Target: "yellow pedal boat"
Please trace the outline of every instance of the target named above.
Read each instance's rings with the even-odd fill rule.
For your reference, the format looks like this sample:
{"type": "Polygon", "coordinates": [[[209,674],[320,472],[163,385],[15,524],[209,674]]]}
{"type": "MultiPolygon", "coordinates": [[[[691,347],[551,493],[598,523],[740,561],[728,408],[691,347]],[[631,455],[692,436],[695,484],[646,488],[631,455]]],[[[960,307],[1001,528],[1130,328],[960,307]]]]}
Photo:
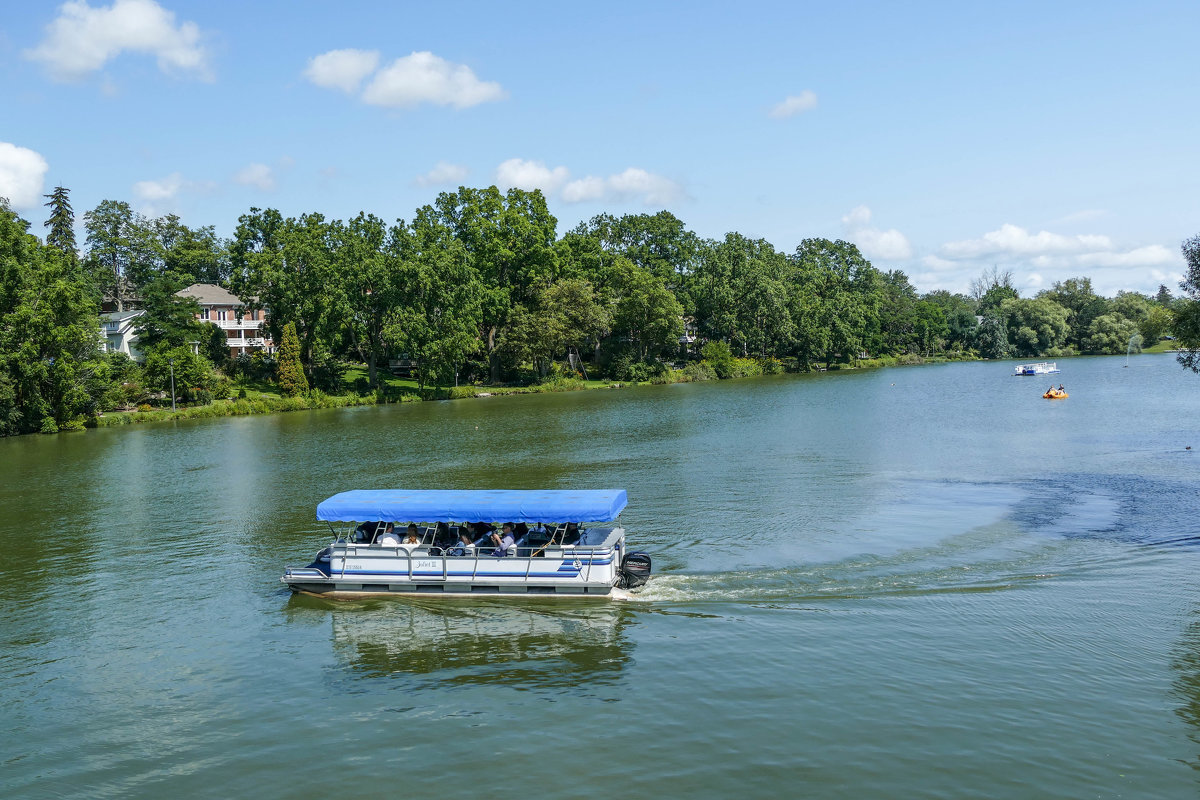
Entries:
{"type": "Polygon", "coordinates": [[[1070,396],[1066,391],[1054,390],[1050,390],[1043,394],[1043,398],[1048,399],[1064,399],[1070,396]]]}

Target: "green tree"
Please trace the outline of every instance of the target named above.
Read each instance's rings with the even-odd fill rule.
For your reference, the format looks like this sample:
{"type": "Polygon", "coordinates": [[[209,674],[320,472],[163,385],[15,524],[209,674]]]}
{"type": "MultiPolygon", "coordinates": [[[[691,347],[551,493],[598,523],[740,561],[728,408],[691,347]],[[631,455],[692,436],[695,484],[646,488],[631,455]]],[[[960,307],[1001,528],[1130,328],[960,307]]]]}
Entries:
{"type": "Polygon", "coordinates": [[[437,219],[431,208],[419,210],[412,227],[414,250],[413,258],[405,262],[405,299],[385,331],[385,336],[399,351],[407,353],[418,362],[418,382],[421,390],[431,383],[435,386],[452,382],[466,359],[480,348],[479,333],[483,318],[484,299],[488,293],[473,266],[470,254],[437,219]]]}
{"type": "Polygon", "coordinates": [[[1145,319],[1139,322],[1139,331],[1143,338],[1143,343],[1152,346],[1173,330],[1174,322],[1174,314],[1170,308],[1155,303],[1151,308],[1145,319]]]}
{"type": "Polygon", "coordinates": [[[171,388],[171,376],[174,375],[175,397],[182,402],[211,402],[211,392],[215,382],[212,366],[207,358],[193,351],[190,345],[177,347],[161,347],[148,354],[142,371],[148,388],[169,395],[171,388]]]}
{"type": "Polygon", "coordinates": [[[985,316],[997,312],[1004,301],[1018,298],[1019,294],[1013,284],[1013,275],[1011,270],[1002,270],[995,265],[985,270],[979,277],[972,281],[970,292],[970,297],[976,302],[976,313],[985,316]]]}
{"type": "Polygon", "coordinates": [[[614,281],[613,333],[628,338],[633,352],[641,362],[678,347],[678,338],[683,329],[682,306],[660,278],[622,258],[617,260],[614,281]]]}
{"type": "Polygon", "coordinates": [[[815,360],[824,361],[828,368],[835,360],[855,360],[868,341],[879,329],[879,309],[882,299],[882,276],[863,256],[855,245],[841,240],[807,239],[801,242],[791,260],[793,265],[792,294],[792,321],[796,331],[795,348],[803,366],[815,360]]]}
{"type": "Polygon", "coordinates": [[[196,298],[183,298],[175,293],[185,286],[176,276],[168,275],[155,279],[145,286],[142,292],[143,313],[135,324],[139,348],[144,354],[156,350],[174,349],[206,341],[209,333],[197,318],[201,310],[196,298]]]}
{"type": "Polygon", "coordinates": [[[158,274],[172,274],[186,285],[195,283],[226,284],[230,275],[228,244],[217,236],[213,225],[193,229],[183,224],[178,216],[169,214],[151,222],[150,227],[157,241],[160,263],[155,265],[158,274]]]}
{"type": "Polygon", "coordinates": [[[1107,313],[1099,316],[1092,320],[1081,342],[1083,352],[1097,354],[1119,354],[1129,352],[1141,352],[1141,336],[1136,322],[1117,313],[1107,313]]]}
{"type": "Polygon", "coordinates": [[[707,342],[701,349],[701,359],[711,367],[719,379],[726,379],[733,375],[735,364],[733,355],[728,342],[716,340],[707,342]]]}
{"type": "Polygon", "coordinates": [[[87,390],[99,344],[94,298],[74,267],[73,259],[56,248],[42,245],[28,230],[28,223],[10,210],[6,203],[0,200],[0,434],[8,435],[41,429],[56,430],[96,411],[96,401],[87,390]]]}
{"type": "Polygon", "coordinates": [[[559,248],[556,243],[557,219],[550,213],[541,190],[509,189],[503,196],[494,185],[485,189],[460,188],[457,192],[439,194],[433,205],[418,210],[418,216],[426,216],[448,229],[468,257],[467,266],[474,270],[482,291],[480,298],[481,332],[488,360],[490,381],[499,381],[502,366],[498,347],[514,304],[529,305],[539,286],[556,277],[559,269],[559,248]]]}
{"type": "Polygon", "coordinates": [[[1052,288],[1039,293],[1037,297],[1047,299],[1057,303],[1068,311],[1067,320],[1068,330],[1066,343],[1078,349],[1083,349],[1083,340],[1088,334],[1091,322],[1099,316],[1107,312],[1108,301],[1094,293],[1090,278],[1080,277],[1054,283],[1052,288]]]}
{"type": "Polygon", "coordinates": [[[1187,266],[1184,278],[1179,284],[1185,296],[1176,308],[1173,329],[1180,345],[1180,351],[1176,358],[1182,366],[1195,372],[1200,372],[1200,234],[1184,241],[1181,248],[1187,266]]]}
{"type": "Polygon", "coordinates": [[[127,310],[137,296],[137,289],[160,271],[156,266],[161,258],[159,245],[148,220],[133,211],[127,202],[104,200],[94,209],[85,213],[84,217],[88,252],[85,261],[85,268],[106,303],[111,303],[117,311],[127,310]]]}
{"type": "Polygon", "coordinates": [[[634,214],[617,217],[607,214],[597,215],[586,223],[582,223],[572,231],[573,236],[591,239],[604,251],[615,257],[623,257],[661,280],[676,296],[686,309],[689,279],[703,246],[697,236],[686,228],[683,222],[666,210],[653,214],[634,214]]]}
{"type": "MultiPolygon", "coordinates": [[[[918,297],[906,274],[899,269],[882,273],[881,302],[879,313],[879,335],[873,347],[878,353],[897,354],[917,351],[928,352],[927,345],[931,333],[929,326],[934,320],[930,315],[919,333],[918,297]]],[[[934,313],[926,309],[927,316],[934,313]]]]}
{"type": "Polygon", "coordinates": [[[594,344],[607,335],[612,323],[612,312],[599,298],[589,282],[581,278],[563,278],[540,291],[531,309],[521,305],[514,306],[502,347],[512,352],[517,363],[529,362],[540,377],[546,377],[550,363],[557,357],[564,357],[568,347],[584,348],[594,344]]]}
{"type": "Polygon", "coordinates": [[[43,195],[50,201],[43,205],[50,208],[50,214],[44,225],[48,230],[46,237],[46,244],[59,250],[73,263],[78,257],[74,226],[75,218],[69,197],[69,190],[61,186],[56,186],[51,194],[43,195]]]}
{"type": "Polygon", "coordinates": [[[1023,357],[1052,354],[1065,344],[1068,331],[1067,310],[1052,300],[1043,297],[1030,299],[1007,299],[1000,305],[1000,315],[1006,323],[1008,340],[1017,356],[1023,357]]]}
{"type": "Polygon", "coordinates": [[[975,345],[981,357],[989,359],[996,359],[1009,357],[1012,349],[1008,339],[1008,330],[1003,319],[994,314],[984,315],[975,332],[975,345]]]}
{"type": "Polygon", "coordinates": [[[280,346],[278,352],[277,377],[277,384],[281,393],[286,396],[296,396],[307,392],[308,384],[300,358],[300,345],[294,321],[288,322],[283,328],[280,346]]]}
{"type": "Polygon", "coordinates": [[[750,240],[736,233],[728,233],[722,242],[705,242],[700,248],[691,277],[691,295],[698,328],[708,338],[726,340],[744,355],[775,355],[783,349],[792,337],[792,321],[788,307],[788,280],[792,271],[787,257],[764,240],[750,240]]]}
{"type": "Polygon", "coordinates": [[[962,294],[953,294],[944,290],[937,290],[923,295],[922,299],[935,304],[942,309],[947,327],[946,338],[946,347],[960,351],[974,345],[975,333],[978,323],[976,316],[976,305],[974,301],[962,294]]]}
{"type": "Polygon", "coordinates": [[[945,319],[945,313],[940,305],[926,300],[918,300],[915,310],[914,340],[921,353],[927,355],[943,350],[951,329],[945,319]]]}
{"type": "Polygon", "coordinates": [[[277,210],[253,208],[240,218],[231,247],[231,283],[234,293],[244,298],[256,297],[249,305],[267,310],[266,327],[274,341],[279,341],[287,324],[292,322],[299,338],[301,362],[308,371],[312,369],[314,349],[319,343],[332,350],[340,330],[340,321],[334,311],[345,307],[341,293],[344,283],[339,281],[334,259],[333,227],[321,214],[305,214],[298,218],[283,219],[277,210]]]}
{"type": "Polygon", "coordinates": [[[361,213],[346,225],[334,223],[334,273],[341,286],[337,294],[343,306],[336,312],[342,318],[354,352],[368,365],[368,379],[371,386],[378,386],[378,361],[387,357],[388,344],[384,334],[393,311],[403,300],[404,261],[412,256],[411,234],[402,220],[389,230],[383,220],[373,215],[361,213]]]}

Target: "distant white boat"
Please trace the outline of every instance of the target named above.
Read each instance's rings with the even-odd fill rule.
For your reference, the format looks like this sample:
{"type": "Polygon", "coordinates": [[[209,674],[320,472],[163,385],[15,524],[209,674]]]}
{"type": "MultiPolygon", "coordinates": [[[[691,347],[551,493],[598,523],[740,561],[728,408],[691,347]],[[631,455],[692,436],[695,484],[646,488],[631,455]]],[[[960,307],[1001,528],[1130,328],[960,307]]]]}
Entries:
{"type": "Polygon", "coordinates": [[[1060,372],[1055,362],[1038,362],[1036,363],[1024,364],[1016,366],[1013,374],[1016,376],[1032,376],[1052,374],[1060,372]]]}

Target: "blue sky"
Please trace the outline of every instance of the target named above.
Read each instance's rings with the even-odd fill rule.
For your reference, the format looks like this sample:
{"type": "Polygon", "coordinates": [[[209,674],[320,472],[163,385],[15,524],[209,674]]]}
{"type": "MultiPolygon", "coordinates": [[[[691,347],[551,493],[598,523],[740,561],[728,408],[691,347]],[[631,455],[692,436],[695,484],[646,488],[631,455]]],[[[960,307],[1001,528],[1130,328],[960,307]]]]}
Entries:
{"type": "Polygon", "coordinates": [[[225,236],[251,206],[345,218],[362,210],[395,220],[460,184],[543,188],[562,232],[598,213],[673,212],[700,235],[716,238],[735,230],[790,251],[804,238],[816,236],[854,240],[879,268],[905,270],[919,290],[963,290],[987,266],[1011,269],[1026,296],[1067,277],[1090,276],[1099,291],[1174,289],[1182,271],[1180,240],[1200,232],[1200,59],[1195,58],[1199,3],[627,3],[234,3],[173,0],[80,0],[68,3],[12,3],[0,21],[0,190],[40,231],[42,194],[58,183],[69,187],[78,216],[104,198],[127,200],[145,214],[177,213],[191,226],[212,224],[225,236]]]}

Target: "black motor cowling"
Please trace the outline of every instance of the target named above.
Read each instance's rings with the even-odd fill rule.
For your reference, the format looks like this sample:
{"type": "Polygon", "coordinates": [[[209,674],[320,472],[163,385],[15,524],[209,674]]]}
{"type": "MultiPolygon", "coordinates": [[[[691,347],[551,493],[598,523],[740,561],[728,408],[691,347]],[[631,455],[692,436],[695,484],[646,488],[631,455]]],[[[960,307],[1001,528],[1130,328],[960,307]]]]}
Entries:
{"type": "Polygon", "coordinates": [[[648,553],[638,551],[627,553],[622,560],[620,568],[620,587],[630,589],[640,587],[648,581],[651,573],[652,561],[648,553]]]}

